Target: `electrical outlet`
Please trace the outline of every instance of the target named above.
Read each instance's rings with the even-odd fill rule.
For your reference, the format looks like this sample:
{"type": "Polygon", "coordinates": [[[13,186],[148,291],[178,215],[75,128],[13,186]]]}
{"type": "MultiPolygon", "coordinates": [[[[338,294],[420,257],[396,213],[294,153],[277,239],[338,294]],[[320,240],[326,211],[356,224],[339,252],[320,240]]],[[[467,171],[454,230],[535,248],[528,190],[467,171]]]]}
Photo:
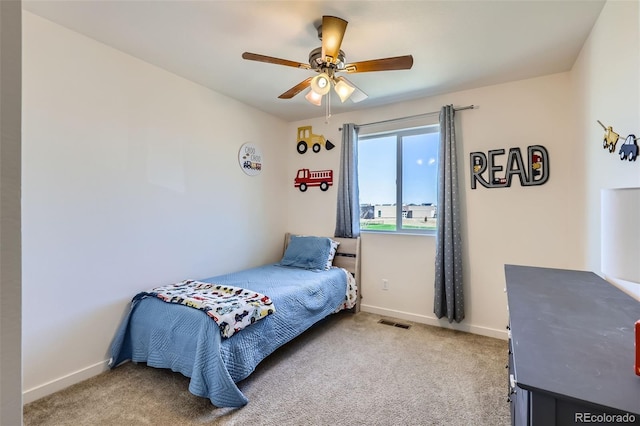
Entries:
{"type": "Polygon", "coordinates": [[[382,279],[382,290],[388,290],[389,288],[389,284],[388,279],[382,279]]]}

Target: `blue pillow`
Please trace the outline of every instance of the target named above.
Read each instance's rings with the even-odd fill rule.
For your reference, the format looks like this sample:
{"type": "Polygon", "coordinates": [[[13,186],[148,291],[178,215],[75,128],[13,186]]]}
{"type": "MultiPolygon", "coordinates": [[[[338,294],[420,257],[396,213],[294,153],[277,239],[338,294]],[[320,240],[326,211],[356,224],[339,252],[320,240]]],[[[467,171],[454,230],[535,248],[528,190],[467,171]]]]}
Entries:
{"type": "Polygon", "coordinates": [[[324,270],[331,252],[331,239],[326,237],[300,236],[291,236],[289,244],[279,265],[302,268],[312,270],[324,270]]]}

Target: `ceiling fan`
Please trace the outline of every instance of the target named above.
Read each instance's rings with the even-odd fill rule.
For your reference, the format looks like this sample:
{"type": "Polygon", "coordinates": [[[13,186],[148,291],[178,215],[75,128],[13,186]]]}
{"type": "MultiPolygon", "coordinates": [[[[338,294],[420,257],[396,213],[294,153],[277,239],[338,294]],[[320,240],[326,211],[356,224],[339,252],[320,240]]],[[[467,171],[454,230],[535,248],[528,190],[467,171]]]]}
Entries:
{"type": "Polygon", "coordinates": [[[366,94],[345,78],[336,74],[343,72],[350,73],[411,69],[413,62],[413,57],[409,55],[347,63],[344,52],[340,49],[348,22],[340,18],[332,16],[323,16],[321,25],[317,29],[322,45],[312,50],[309,55],[309,64],[247,52],[242,53],[244,59],[316,71],[318,75],[308,78],[281,94],[278,98],[283,99],[290,99],[309,87],[312,88],[305,97],[312,104],[320,106],[322,97],[330,91],[332,85],[343,103],[347,98],[355,102],[359,102],[367,98],[366,94]]]}

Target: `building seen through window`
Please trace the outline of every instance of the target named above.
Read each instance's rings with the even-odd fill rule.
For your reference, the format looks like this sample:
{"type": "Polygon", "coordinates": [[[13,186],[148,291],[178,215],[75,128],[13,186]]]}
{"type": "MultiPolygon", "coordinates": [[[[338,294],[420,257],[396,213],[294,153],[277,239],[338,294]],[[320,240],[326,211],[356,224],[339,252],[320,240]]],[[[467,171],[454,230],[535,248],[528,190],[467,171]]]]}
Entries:
{"type": "Polygon", "coordinates": [[[436,209],[437,193],[439,126],[434,125],[417,128],[405,129],[382,133],[360,136],[358,140],[358,169],[360,212],[360,226],[362,231],[378,231],[410,233],[433,233],[437,225],[436,209]]]}

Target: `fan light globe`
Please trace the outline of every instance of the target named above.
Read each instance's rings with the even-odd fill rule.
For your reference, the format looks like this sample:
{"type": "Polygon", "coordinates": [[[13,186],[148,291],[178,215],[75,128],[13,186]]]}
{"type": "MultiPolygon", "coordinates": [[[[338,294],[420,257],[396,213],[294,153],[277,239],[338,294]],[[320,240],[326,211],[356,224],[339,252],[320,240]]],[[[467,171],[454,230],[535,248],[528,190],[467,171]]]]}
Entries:
{"type": "Polygon", "coordinates": [[[308,90],[310,91],[305,95],[305,99],[312,104],[317,106],[321,106],[322,96],[323,95],[318,94],[312,90],[308,90]]]}
{"type": "Polygon", "coordinates": [[[344,80],[340,80],[335,84],[334,89],[335,91],[338,95],[342,103],[343,102],[344,103],[351,95],[354,92],[355,88],[346,83],[344,80]]]}
{"type": "Polygon", "coordinates": [[[330,81],[329,76],[325,73],[321,73],[312,79],[310,85],[312,90],[319,95],[324,95],[328,93],[330,89],[330,81]]]}

